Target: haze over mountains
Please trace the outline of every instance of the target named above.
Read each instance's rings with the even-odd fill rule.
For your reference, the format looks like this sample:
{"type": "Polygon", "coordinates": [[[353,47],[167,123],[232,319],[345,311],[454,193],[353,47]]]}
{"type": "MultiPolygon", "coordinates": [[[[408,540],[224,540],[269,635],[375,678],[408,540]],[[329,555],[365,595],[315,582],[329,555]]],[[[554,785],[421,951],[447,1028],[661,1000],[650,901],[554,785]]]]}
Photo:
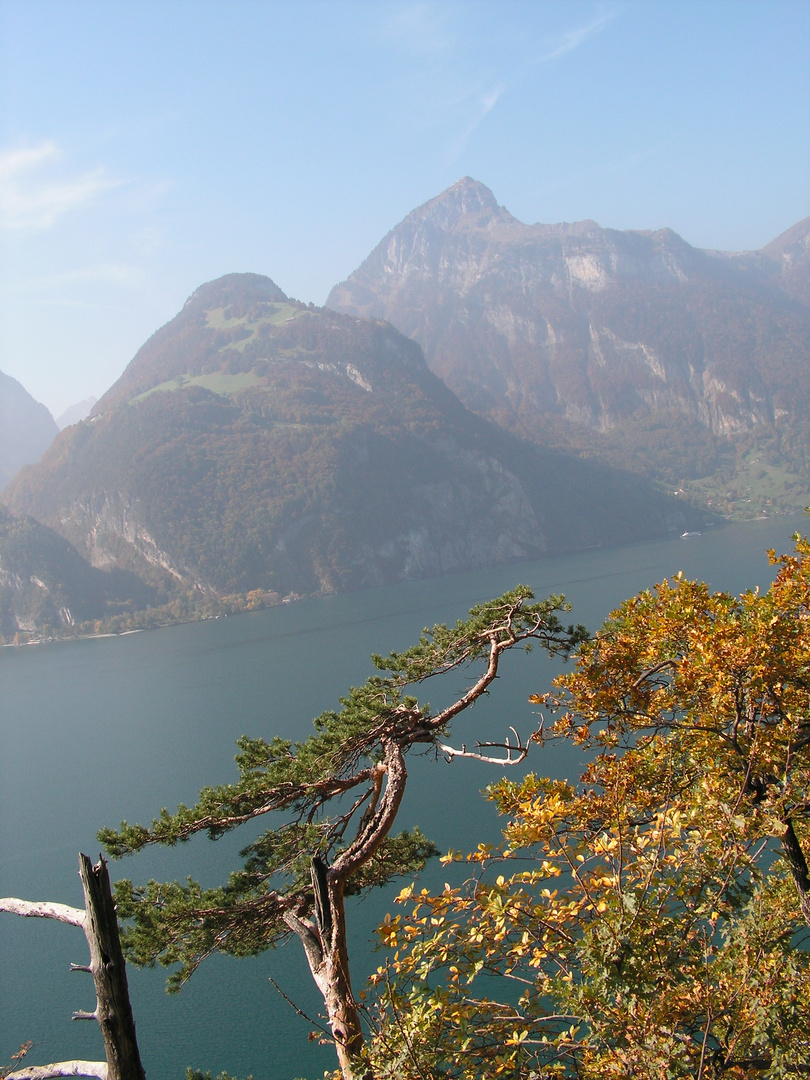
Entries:
{"type": "Polygon", "coordinates": [[[79,422],[87,417],[98,399],[93,396],[91,396],[71,406],[54,419],[60,431],[66,427],[79,422]]]}
{"type": "Polygon", "coordinates": [[[726,510],[746,494],[725,489],[759,476],[763,506],[790,509],[810,491],[807,462],[810,399],[809,218],[757,253],[731,254],[696,250],[669,230],[619,233],[594,224],[524,225],[512,217],[483,185],[466,178],[406,217],[320,309],[291,300],[266,276],[233,273],[198,288],[175,318],[153,335],[85,420],[61,431],[40,463],[20,470],[2,494],[12,513],[0,519],[0,632],[60,621],[113,618],[117,628],[165,618],[191,617],[281,601],[282,596],[353,589],[560,552],[668,535],[701,526],[708,505],[726,510]],[[24,556],[22,537],[41,555],[42,573],[24,556]],[[94,602],[79,603],[83,587],[94,602]]]}
{"type": "Polygon", "coordinates": [[[146,342],[120,379],[97,404],[90,419],[63,432],[39,465],[22,471],[3,494],[14,514],[28,514],[57,530],[97,567],[131,569],[168,599],[176,585],[210,597],[258,590],[279,595],[351,589],[585,547],[665,534],[687,522],[683,508],[609,468],[536,448],[470,413],[427,367],[419,347],[386,323],[352,317],[290,301],[269,278],[237,273],[198,288],[177,317],[146,342]]]}
{"type": "Polygon", "coordinates": [[[671,484],[736,467],[739,455],[754,444],[771,452],[775,462],[806,478],[810,409],[810,217],[758,252],[726,254],[695,249],[670,230],[618,232],[590,222],[524,225],[507,212],[485,186],[467,177],[405,217],[347,280],[333,289],[326,305],[348,313],[386,319],[422,345],[429,364],[469,408],[540,443],[588,449],[671,484]]]}
{"type": "Polygon", "coordinates": [[[59,430],[56,423],[47,408],[35,400],[16,379],[0,372],[0,491],[23,465],[38,461],[50,445],[59,430]]]}

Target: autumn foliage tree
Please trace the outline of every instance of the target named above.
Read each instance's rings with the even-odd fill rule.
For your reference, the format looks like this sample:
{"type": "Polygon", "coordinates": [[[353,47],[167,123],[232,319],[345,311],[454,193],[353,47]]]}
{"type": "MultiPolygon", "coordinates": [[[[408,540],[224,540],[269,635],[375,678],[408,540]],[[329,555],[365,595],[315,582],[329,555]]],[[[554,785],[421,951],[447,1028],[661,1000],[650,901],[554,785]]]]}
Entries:
{"type": "Polygon", "coordinates": [[[482,847],[466,857],[472,872],[467,883],[435,895],[406,888],[399,897],[403,910],[379,931],[393,953],[375,976],[379,1000],[372,1054],[376,1076],[412,1078],[504,1076],[520,1078],[768,1078],[810,1074],[810,878],[807,865],[810,804],[810,543],[797,536],[794,554],[771,560],[779,568],[771,589],[735,597],[678,576],[625,602],[578,652],[575,670],[557,679],[553,692],[533,699],[550,714],[535,737],[549,746],[561,738],[581,747],[585,772],[578,783],[530,776],[493,785],[488,795],[508,819],[500,848],[482,847]]]}

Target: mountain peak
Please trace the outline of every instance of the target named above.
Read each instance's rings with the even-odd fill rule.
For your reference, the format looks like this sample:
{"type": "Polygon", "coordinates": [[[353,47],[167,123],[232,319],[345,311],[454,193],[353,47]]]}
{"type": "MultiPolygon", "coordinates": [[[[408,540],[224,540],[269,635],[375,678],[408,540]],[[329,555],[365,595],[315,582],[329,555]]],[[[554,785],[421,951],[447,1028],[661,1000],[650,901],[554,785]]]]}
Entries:
{"type": "Polygon", "coordinates": [[[432,203],[442,203],[455,206],[461,214],[475,213],[485,210],[498,210],[499,206],[492,191],[482,183],[466,175],[434,199],[432,203]]]}
{"type": "Polygon", "coordinates": [[[285,302],[288,298],[278,286],[267,276],[254,273],[230,273],[202,285],[195,290],[185,303],[184,308],[194,307],[204,309],[210,306],[226,306],[236,301],[241,303],[258,302],[285,302]]]}
{"type": "Polygon", "coordinates": [[[485,185],[466,175],[443,192],[416,209],[405,221],[428,222],[443,231],[450,231],[459,226],[485,226],[496,221],[514,221],[508,212],[498,204],[494,195],[485,185]]]}

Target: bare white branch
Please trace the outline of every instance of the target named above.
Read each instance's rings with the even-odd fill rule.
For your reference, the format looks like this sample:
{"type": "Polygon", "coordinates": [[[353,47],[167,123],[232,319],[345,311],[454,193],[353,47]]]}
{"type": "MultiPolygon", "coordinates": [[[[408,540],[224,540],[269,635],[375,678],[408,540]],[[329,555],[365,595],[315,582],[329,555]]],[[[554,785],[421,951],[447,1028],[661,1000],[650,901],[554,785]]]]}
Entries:
{"type": "Polygon", "coordinates": [[[529,744],[524,744],[515,729],[510,726],[510,730],[515,737],[516,744],[512,744],[508,736],[503,743],[487,742],[483,743],[479,742],[476,743],[477,750],[468,751],[465,743],[460,750],[445,744],[438,744],[438,748],[442,751],[447,760],[457,757],[473,758],[487,763],[509,766],[518,764],[526,758],[529,750],[529,744]],[[483,752],[490,749],[500,749],[506,752],[505,756],[496,757],[483,752]]]}
{"type": "Polygon", "coordinates": [[[100,1080],[107,1080],[107,1062],[76,1060],[71,1060],[40,1066],[33,1066],[15,1071],[7,1075],[6,1080],[50,1080],[50,1078],[75,1076],[80,1077],[94,1077],[100,1080]]]}
{"type": "Polygon", "coordinates": [[[50,918],[85,929],[85,910],[57,903],[27,901],[12,897],[0,898],[0,910],[26,917],[35,917],[50,918]]]}

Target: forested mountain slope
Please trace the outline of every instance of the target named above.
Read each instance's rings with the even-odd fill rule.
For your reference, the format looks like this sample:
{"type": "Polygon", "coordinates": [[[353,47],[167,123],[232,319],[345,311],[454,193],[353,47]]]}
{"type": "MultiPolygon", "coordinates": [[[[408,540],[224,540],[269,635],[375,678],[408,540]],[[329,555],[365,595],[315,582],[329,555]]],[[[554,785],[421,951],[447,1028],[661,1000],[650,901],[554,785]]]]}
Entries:
{"type": "Polygon", "coordinates": [[[696,250],[668,228],[656,232],[604,230],[594,222],[527,225],[513,218],[484,185],[465,178],[409,215],[387,235],[349,279],[333,289],[326,303],[338,311],[387,319],[422,345],[429,365],[471,409],[542,444],[586,449],[671,483],[719,474],[756,449],[771,463],[802,477],[807,491],[810,428],[810,217],[760,251],[737,254],[696,250]]]}
{"type": "Polygon", "coordinates": [[[97,567],[125,567],[166,592],[167,583],[209,597],[260,590],[277,595],[351,589],[601,544],[614,544],[680,531],[691,523],[683,506],[620,472],[526,444],[467,411],[426,365],[420,347],[383,322],[352,317],[289,300],[267,277],[236,273],[203,286],[191,296],[180,313],[145,344],[88,419],[62,432],[40,465],[23,469],[3,495],[14,512],[30,514],[61,532],[97,567]]]}

